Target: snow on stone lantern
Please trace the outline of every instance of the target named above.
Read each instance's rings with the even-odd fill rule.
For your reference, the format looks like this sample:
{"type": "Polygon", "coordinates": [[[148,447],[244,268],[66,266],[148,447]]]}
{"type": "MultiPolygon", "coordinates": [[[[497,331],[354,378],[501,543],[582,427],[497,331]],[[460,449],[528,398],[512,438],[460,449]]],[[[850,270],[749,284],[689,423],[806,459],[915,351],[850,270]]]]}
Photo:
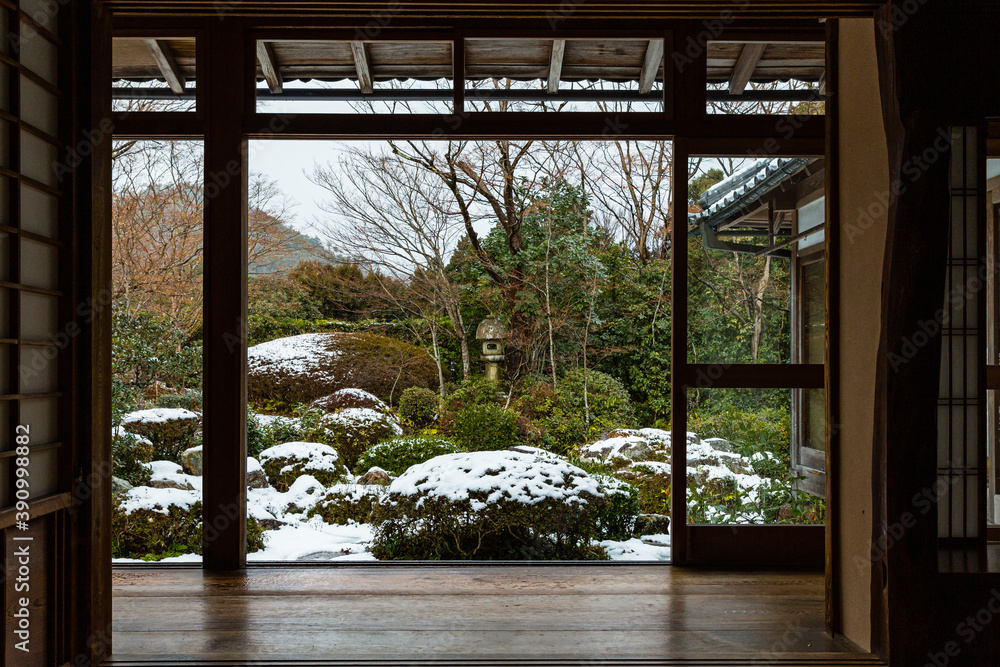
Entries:
{"type": "Polygon", "coordinates": [[[490,381],[499,381],[501,377],[500,365],[504,360],[504,341],[508,336],[508,332],[505,326],[496,319],[490,315],[477,326],[476,339],[482,341],[482,353],[481,360],[486,362],[486,379],[490,381]]]}

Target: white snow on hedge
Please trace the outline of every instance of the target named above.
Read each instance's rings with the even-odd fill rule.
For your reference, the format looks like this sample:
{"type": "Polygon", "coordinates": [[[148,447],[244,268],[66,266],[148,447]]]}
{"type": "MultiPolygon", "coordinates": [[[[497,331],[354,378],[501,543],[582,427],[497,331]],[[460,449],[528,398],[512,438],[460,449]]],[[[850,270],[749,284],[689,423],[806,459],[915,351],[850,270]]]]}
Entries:
{"type": "Polygon", "coordinates": [[[328,489],[312,476],[307,474],[299,477],[291,484],[287,492],[281,492],[271,487],[260,489],[248,488],[248,514],[257,520],[268,519],[277,519],[281,521],[294,522],[304,518],[306,514],[323,496],[328,489]]]}
{"type": "Polygon", "coordinates": [[[253,413],[253,417],[261,426],[268,427],[277,424],[285,426],[297,427],[299,425],[299,421],[297,418],[278,415],[270,415],[253,413]]]}
{"type": "Polygon", "coordinates": [[[201,493],[197,491],[192,491],[170,488],[161,489],[141,486],[129,490],[122,495],[122,509],[127,514],[143,509],[147,509],[164,515],[169,514],[169,507],[172,505],[188,512],[194,503],[201,501],[201,493]]]}
{"type": "Polygon", "coordinates": [[[338,424],[350,429],[362,430],[375,424],[382,423],[388,424],[396,435],[402,435],[403,431],[394,415],[389,415],[371,408],[344,408],[328,415],[323,418],[324,425],[338,424]]]}
{"type": "Polygon", "coordinates": [[[312,470],[323,470],[336,471],[340,469],[338,463],[339,457],[335,449],[325,444],[299,441],[278,444],[265,450],[259,456],[260,463],[264,463],[273,459],[289,459],[293,461],[303,461],[308,463],[308,468],[312,470]]]}
{"type": "Polygon", "coordinates": [[[128,413],[122,417],[121,423],[124,424],[140,422],[147,423],[165,423],[172,420],[183,420],[200,419],[200,414],[181,408],[153,408],[151,409],[141,410],[128,413]]]}
{"type": "Polygon", "coordinates": [[[441,455],[410,468],[389,486],[390,493],[445,498],[453,502],[470,501],[473,510],[477,512],[493,502],[510,501],[532,505],[548,499],[567,504],[581,504],[587,501],[579,495],[585,492],[602,498],[605,494],[598,480],[579,468],[561,460],[513,451],[490,451],[441,455]],[[473,494],[487,494],[485,501],[472,498],[473,494]]]}
{"type": "Polygon", "coordinates": [[[344,388],[335,392],[330,396],[337,397],[351,398],[360,401],[373,402],[381,409],[388,410],[389,406],[377,396],[359,388],[344,388]]]}
{"type": "MultiPolygon", "coordinates": [[[[628,453],[642,450],[665,451],[670,449],[672,440],[671,432],[662,429],[650,428],[642,429],[617,429],[614,436],[593,443],[582,448],[581,454],[585,458],[601,458],[607,461],[616,458],[631,458],[628,453]]],[[[699,438],[694,432],[687,432],[688,447],[701,442],[699,438]]]]}
{"type": "Polygon", "coordinates": [[[295,374],[306,373],[319,369],[321,359],[329,360],[338,356],[339,352],[328,345],[334,334],[328,333],[314,333],[292,336],[273,340],[250,347],[247,352],[248,365],[251,371],[264,370],[278,371],[295,374]]]}

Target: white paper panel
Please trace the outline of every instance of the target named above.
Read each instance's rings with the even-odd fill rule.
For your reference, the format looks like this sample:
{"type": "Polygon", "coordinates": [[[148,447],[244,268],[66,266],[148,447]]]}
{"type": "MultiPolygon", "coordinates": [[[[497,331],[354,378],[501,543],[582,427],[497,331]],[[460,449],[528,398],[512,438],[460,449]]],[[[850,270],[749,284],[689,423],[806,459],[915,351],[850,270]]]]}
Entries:
{"type": "Polygon", "coordinates": [[[22,130],[21,135],[21,170],[22,174],[52,187],[57,187],[58,183],[55,169],[58,158],[58,153],[56,147],[22,130]]]}
{"type": "Polygon", "coordinates": [[[51,32],[58,33],[58,15],[59,7],[64,3],[54,0],[20,0],[20,8],[35,21],[51,32]]]}
{"type": "Polygon", "coordinates": [[[21,186],[20,219],[20,228],[33,233],[53,239],[58,238],[58,198],[28,186],[21,186]]]}
{"type": "Polygon", "coordinates": [[[37,84],[22,76],[21,80],[20,103],[22,120],[54,137],[58,137],[58,100],[54,95],[37,84]]]}
{"type": "Polygon", "coordinates": [[[30,426],[30,441],[35,444],[58,442],[58,398],[37,398],[35,399],[23,399],[20,403],[20,423],[30,426]]]}
{"type": "Polygon", "coordinates": [[[30,340],[51,340],[58,331],[58,299],[52,296],[27,292],[21,292],[21,337],[30,340]]]}
{"type": "MultiPolygon", "coordinates": [[[[29,471],[32,480],[31,489],[31,498],[38,498],[58,492],[58,449],[49,449],[32,453],[29,465],[29,471]]],[[[32,426],[32,436],[34,431],[32,426]]]]}
{"type": "Polygon", "coordinates": [[[58,48],[30,26],[22,23],[21,29],[20,52],[20,60],[22,65],[48,82],[54,85],[58,84],[58,48]]]}
{"type": "Polygon", "coordinates": [[[56,290],[59,286],[59,256],[58,249],[52,246],[21,238],[21,283],[28,286],[56,290]]]}
{"type": "Polygon", "coordinates": [[[22,346],[20,354],[19,380],[21,393],[49,393],[58,391],[58,349],[54,346],[50,347],[32,346],[22,346]]]}

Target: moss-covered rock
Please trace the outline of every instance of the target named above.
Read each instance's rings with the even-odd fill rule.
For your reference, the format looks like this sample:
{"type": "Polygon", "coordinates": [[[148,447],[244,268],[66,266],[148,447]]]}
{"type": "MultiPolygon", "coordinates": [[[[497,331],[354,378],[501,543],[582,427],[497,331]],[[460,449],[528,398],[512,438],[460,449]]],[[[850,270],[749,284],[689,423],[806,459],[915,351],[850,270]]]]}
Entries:
{"type": "Polygon", "coordinates": [[[381,468],[393,475],[400,475],[413,466],[444,454],[459,453],[460,447],[447,438],[432,436],[407,436],[393,438],[377,444],[370,448],[361,455],[358,462],[358,470],[366,470],[373,466],[381,468]]]}
{"type": "Polygon", "coordinates": [[[372,518],[376,526],[372,551],[379,559],[450,559],[473,560],[506,559],[604,559],[608,556],[591,542],[602,535],[601,522],[609,510],[609,491],[601,482],[581,469],[555,457],[510,451],[446,454],[410,468],[390,485],[388,496],[374,507],[372,518]]]}
{"type": "Polygon", "coordinates": [[[327,445],[313,442],[289,442],[269,448],[260,453],[259,461],[265,472],[271,485],[281,492],[286,492],[296,479],[309,474],[326,487],[349,481],[351,474],[341,461],[336,450],[327,445]]]}
{"type": "Polygon", "coordinates": [[[180,408],[154,408],[128,413],[122,417],[121,428],[130,433],[142,436],[148,439],[153,445],[155,459],[180,462],[180,453],[196,444],[195,440],[201,426],[201,414],[180,408]]]}
{"type": "Polygon", "coordinates": [[[250,401],[257,405],[284,406],[290,409],[294,404],[307,404],[346,388],[359,388],[391,403],[408,387],[436,388],[438,383],[437,369],[433,360],[422,348],[394,339],[371,333],[315,333],[282,338],[251,347],[248,351],[248,393],[250,401]]]}

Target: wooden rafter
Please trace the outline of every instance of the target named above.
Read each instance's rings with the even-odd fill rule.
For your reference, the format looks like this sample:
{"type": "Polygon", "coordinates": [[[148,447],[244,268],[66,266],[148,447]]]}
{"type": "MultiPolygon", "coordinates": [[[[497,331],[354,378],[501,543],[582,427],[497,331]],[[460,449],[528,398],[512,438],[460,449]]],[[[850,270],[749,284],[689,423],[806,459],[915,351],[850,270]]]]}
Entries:
{"type": "Polygon", "coordinates": [[[639,89],[641,93],[649,93],[652,89],[663,58],[663,40],[650,40],[648,44],[639,80],[639,89]]]}
{"type": "Polygon", "coordinates": [[[760,60],[767,45],[763,43],[747,43],[743,48],[735,65],[733,71],[729,84],[729,93],[733,95],[739,95],[743,93],[747,86],[760,60]]]}
{"type": "Polygon", "coordinates": [[[373,81],[370,64],[366,48],[364,42],[358,41],[351,41],[351,49],[357,74],[359,87],[362,92],[367,94],[373,92],[373,81]]]}
{"type": "Polygon", "coordinates": [[[145,39],[144,41],[157,66],[172,92],[179,95],[184,93],[185,87],[185,77],[175,58],[167,40],[145,39]]]}
{"type": "Polygon", "coordinates": [[[550,94],[554,94],[558,92],[561,75],[563,60],[565,52],[566,40],[553,40],[552,44],[547,85],[547,90],[550,94]]]}
{"type": "Polygon", "coordinates": [[[257,57],[264,77],[267,83],[269,90],[272,94],[280,94],[283,89],[283,81],[274,52],[273,48],[270,43],[263,41],[258,41],[256,45],[257,57]]]}

